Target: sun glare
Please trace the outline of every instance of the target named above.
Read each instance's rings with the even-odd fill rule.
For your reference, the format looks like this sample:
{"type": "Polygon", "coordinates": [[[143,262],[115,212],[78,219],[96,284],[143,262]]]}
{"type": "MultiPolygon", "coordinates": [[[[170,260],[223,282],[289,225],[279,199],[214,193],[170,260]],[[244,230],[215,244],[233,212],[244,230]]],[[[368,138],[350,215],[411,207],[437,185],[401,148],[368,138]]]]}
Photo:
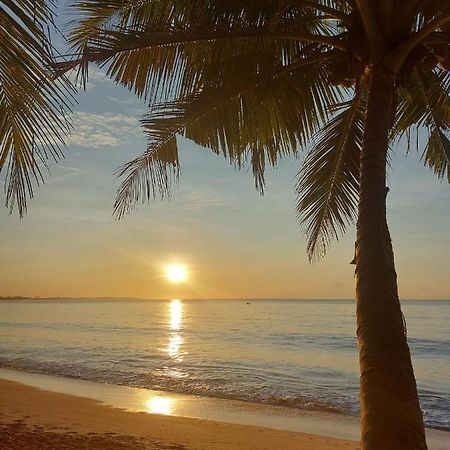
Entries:
{"type": "Polygon", "coordinates": [[[149,413],[161,414],[165,415],[169,415],[172,413],[173,403],[173,399],[169,397],[165,397],[156,395],[149,398],[146,402],[146,408],[149,413]]]}
{"type": "Polygon", "coordinates": [[[179,283],[185,281],[187,278],[187,271],[185,266],[181,264],[171,264],[167,266],[165,270],[165,274],[168,280],[174,283],[179,283]]]}

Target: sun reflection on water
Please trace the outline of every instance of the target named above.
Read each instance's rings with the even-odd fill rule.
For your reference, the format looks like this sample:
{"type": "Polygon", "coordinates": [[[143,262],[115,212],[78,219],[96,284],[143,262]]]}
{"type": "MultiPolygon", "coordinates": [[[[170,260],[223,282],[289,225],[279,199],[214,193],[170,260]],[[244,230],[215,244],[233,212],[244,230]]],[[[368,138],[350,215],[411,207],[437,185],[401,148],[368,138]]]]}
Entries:
{"type": "Polygon", "coordinates": [[[182,304],[180,300],[178,299],[173,299],[170,303],[170,329],[174,331],[178,331],[180,329],[182,318],[182,304]]]}
{"type": "Polygon", "coordinates": [[[180,349],[184,341],[180,331],[182,322],[183,311],[182,302],[178,299],[174,299],[170,302],[169,309],[169,319],[170,321],[169,326],[170,332],[168,345],[166,351],[171,358],[176,359],[181,362],[182,356],[180,349]]]}
{"type": "Polygon", "coordinates": [[[174,399],[169,397],[157,396],[151,396],[145,403],[147,412],[152,413],[158,414],[171,415],[173,409],[174,403],[174,399]]]}
{"type": "Polygon", "coordinates": [[[167,353],[173,358],[180,358],[180,348],[183,342],[183,338],[178,334],[174,334],[176,335],[172,335],[169,339],[169,343],[167,349],[167,353]]]}

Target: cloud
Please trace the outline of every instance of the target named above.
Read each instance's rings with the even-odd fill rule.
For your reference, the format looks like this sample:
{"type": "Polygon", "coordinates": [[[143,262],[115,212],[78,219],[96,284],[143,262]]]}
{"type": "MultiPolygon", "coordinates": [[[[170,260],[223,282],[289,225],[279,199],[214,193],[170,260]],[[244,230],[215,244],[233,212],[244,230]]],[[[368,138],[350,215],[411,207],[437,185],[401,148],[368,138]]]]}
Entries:
{"type": "Polygon", "coordinates": [[[47,181],[46,179],[46,184],[53,184],[65,179],[79,175],[81,173],[81,169],[76,167],[67,166],[62,164],[59,164],[57,168],[57,176],[50,177],[47,181]]]}
{"type": "Polygon", "coordinates": [[[98,83],[102,83],[106,82],[108,83],[112,83],[112,81],[108,76],[107,78],[106,72],[94,66],[89,68],[89,75],[88,73],[89,80],[91,80],[98,83]]]}
{"type": "Polygon", "coordinates": [[[125,141],[127,137],[132,137],[141,132],[140,131],[139,123],[137,117],[120,114],[108,113],[93,113],[80,111],[73,114],[73,130],[68,139],[68,144],[80,146],[81,147],[97,149],[110,146],[118,146],[125,141]]]}
{"type": "Polygon", "coordinates": [[[193,190],[183,194],[183,202],[185,209],[192,210],[194,211],[212,207],[223,206],[225,202],[222,198],[202,191],[193,190]]]}
{"type": "Polygon", "coordinates": [[[110,96],[108,96],[107,99],[112,102],[115,103],[123,105],[130,105],[137,106],[141,111],[143,108],[143,102],[139,99],[134,96],[132,96],[129,98],[121,98],[110,96]]]}
{"type": "MultiPolygon", "coordinates": [[[[106,72],[103,71],[95,66],[90,65],[88,75],[88,81],[86,85],[86,92],[91,90],[98,85],[109,84],[113,87],[114,83],[110,78],[106,76],[106,72]]],[[[72,70],[67,76],[70,81],[75,85],[77,78],[77,70],[72,70]]]]}

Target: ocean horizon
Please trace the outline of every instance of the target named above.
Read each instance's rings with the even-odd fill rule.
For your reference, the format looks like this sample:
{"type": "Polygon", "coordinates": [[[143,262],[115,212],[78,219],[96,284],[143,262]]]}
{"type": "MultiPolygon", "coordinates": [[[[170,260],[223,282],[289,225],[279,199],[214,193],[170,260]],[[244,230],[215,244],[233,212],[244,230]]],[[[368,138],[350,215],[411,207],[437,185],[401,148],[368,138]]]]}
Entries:
{"type": "MultiPolygon", "coordinates": [[[[67,300],[82,301],[86,300],[109,301],[170,301],[176,298],[158,298],[111,296],[91,296],[87,297],[69,296],[51,296],[47,297],[43,296],[0,296],[0,301],[7,301],[58,300],[67,300]]],[[[186,298],[177,298],[175,299],[186,301],[271,301],[269,302],[276,301],[281,302],[288,301],[299,302],[304,301],[308,302],[317,301],[344,302],[357,302],[354,298],[293,298],[288,297],[284,298],[270,297],[243,297],[229,298],[225,297],[203,298],[186,298]]],[[[401,303],[410,301],[419,302],[450,302],[450,298],[400,298],[401,303]]]]}

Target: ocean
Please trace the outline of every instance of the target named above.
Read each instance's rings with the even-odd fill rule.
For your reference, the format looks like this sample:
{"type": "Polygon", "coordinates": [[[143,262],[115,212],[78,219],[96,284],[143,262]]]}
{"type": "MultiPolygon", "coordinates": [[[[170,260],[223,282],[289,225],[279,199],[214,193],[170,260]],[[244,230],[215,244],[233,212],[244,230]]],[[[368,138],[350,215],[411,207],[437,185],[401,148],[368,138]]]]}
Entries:
{"type": "MultiPolygon", "coordinates": [[[[128,300],[110,299],[72,300],[32,300],[0,301],[0,367],[45,374],[57,375],[119,385],[285,406],[305,410],[327,411],[354,415],[358,415],[358,359],[355,332],[355,305],[353,301],[264,300],[128,300]]],[[[450,301],[404,301],[403,306],[408,328],[408,337],[426,425],[450,431],[450,301]]]]}

